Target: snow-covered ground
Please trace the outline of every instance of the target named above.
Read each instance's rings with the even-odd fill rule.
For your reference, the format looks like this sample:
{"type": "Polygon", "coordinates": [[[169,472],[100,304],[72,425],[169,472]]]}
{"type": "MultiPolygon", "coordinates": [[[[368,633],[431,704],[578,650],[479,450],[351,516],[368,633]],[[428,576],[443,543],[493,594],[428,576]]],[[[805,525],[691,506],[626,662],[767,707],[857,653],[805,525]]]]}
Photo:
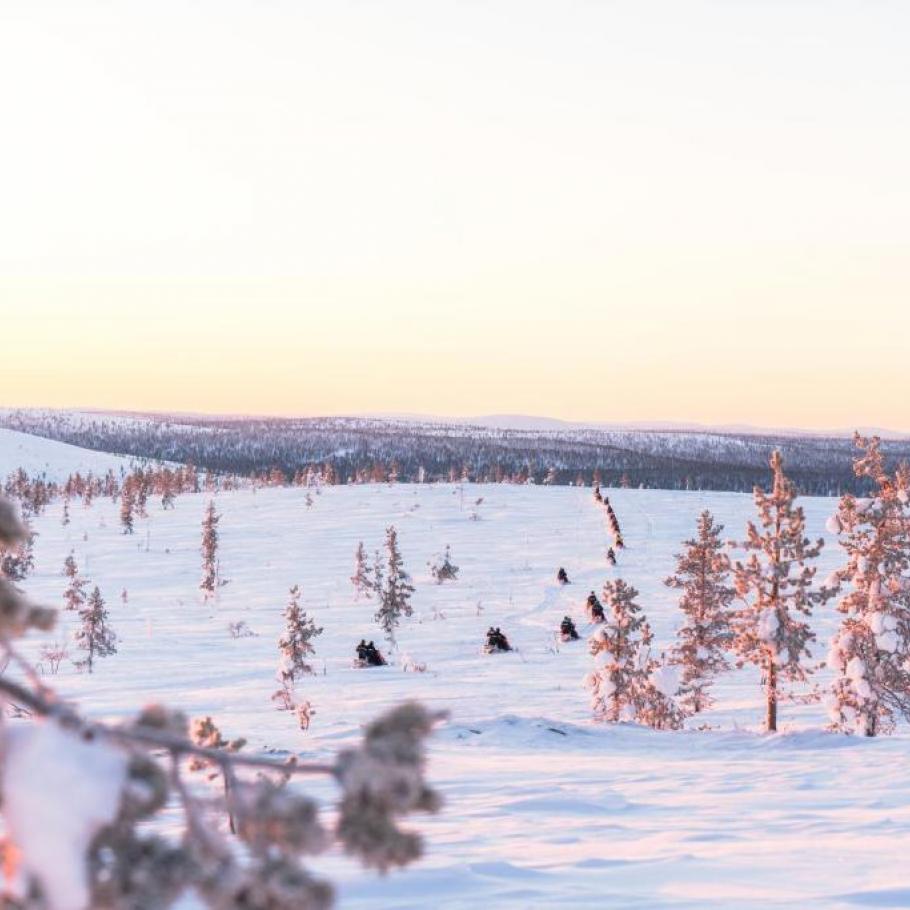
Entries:
{"type": "Polygon", "coordinates": [[[11,473],[21,468],[34,478],[43,476],[46,481],[63,481],[72,473],[103,475],[110,469],[119,474],[121,467],[128,470],[133,460],[104,452],[98,452],[25,433],[0,427],[0,480],[4,479],[11,473]]]}
{"type": "MultiPolygon", "coordinates": [[[[253,750],[293,751],[317,758],[358,737],[360,723],[406,697],[449,710],[451,720],[434,736],[429,774],[447,801],[441,815],[417,821],[427,840],[427,857],[408,870],[378,880],[339,856],[313,865],[339,878],[342,908],[557,908],[813,908],[910,907],[910,739],[905,732],[875,741],[827,734],[821,706],[782,706],[782,733],[762,736],[760,682],[753,670],[736,671],[717,686],[718,707],[703,718],[713,729],[672,733],[593,724],[582,680],[592,663],[584,641],[556,647],[553,632],[567,613],[585,630],[583,600],[616,573],[638,588],[660,645],[669,644],[678,621],[675,593],[661,583],[674,567],[673,556],[706,506],[739,539],[753,506],[745,495],[609,490],[628,547],[614,570],[605,565],[606,527],[589,490],[561,487],[399,485],[326,488],[307,509],[304,489],[241,490],[218,495],[221,575],[229,581],[212,604],[198,596],[200,526],[208,495],[179,496],[172,512],[150,501],[150,515],[125,537],[111,501],[71,507],[72,523],[62,527],[60,502],[37,520],[36,570],[24,585],[35,600],[61,605],[63,559],[72,548],[81,570],[103,589],[120,642],[119,654],[100,660],[91,677],[65,664],[55,682],[96,716],[119,716],[152,699],[215,718],[227,736],[246,735],[253,750]],[[415,616],[401,627],[399,666],[352,670],[353,648],[362,636],[380,641],[370,602],[355,602],[350,581],[355,545],[362,539],[371,555],[389,524],[397,526],[405,563],[416,581],[415,616]],[[276,646],[288,590],[295,582],[324,632],[316,641],[318,674],[302,687],[317,709],[310,732],[300,733],[291,715],[274,709],[276,646]],[[448,544],[461,571],[457,581],[436,586],[425,563],[448,544]],[[488,625],[499,624],[519,650],[511,655],[483,656],[480,648],[488,625]],[[257,637],[232,639],[227,624],[244,620],[257,637]],[[426,672],[402,672],[403,655],[426,666],[426,672]],[[563,588],[554,582],[557,568],[564,565],[573,583],[563,588]],[[469,518],[474,499],[483,496],[479,522],[469,518]]],[[[810,532],[821,537],[834,500],[806,499],[810,532]]],[[[830,606],[816,617],[820,660],[837,617],[830,606]]],[[[838,549],[829,542],[818,574],[823,579],[838,562],[838,549]]],[[[56,639],[70,641],[73,619],[66,613],[56,639]]],[[[27,642],[33,657],[48,639],[27,642]]],[[[16,454],[1,450],[5,466],[16,454]]]]}

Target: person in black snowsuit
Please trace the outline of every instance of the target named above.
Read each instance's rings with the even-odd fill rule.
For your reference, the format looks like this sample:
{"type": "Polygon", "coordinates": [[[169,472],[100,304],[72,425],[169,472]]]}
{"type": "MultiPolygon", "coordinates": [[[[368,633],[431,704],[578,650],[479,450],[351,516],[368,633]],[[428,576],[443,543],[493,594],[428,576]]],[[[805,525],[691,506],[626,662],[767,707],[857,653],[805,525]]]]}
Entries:
{"type": "Polygon", "coordinates": [[[571,617],[565,616],[560,625],[560,635],[563,641],[577,640],[579,637],[576,627],[571,617]]]}
{"type": "Polygon", "coordinates": [[[601,604],[593,591],[590,592],[586,604],[588,613],[592,621],[599,623],[605,621],[605,616],[603,608],[601,604]]]}
{"type": "Polygon", "coordinates": [[[616,565],[616,556],[613,547],[609,547],[606,556],[607,560],[610,565],[616,565]]]}
{"type": "Polygon", "coordinates": [[[507,638],[501,631],[500,627],[490,627],[486,636],[486,644],[485,648],[489,652],[499,651],[504,652],[512,650],[507,638]]]}
{"type": "Polygon", "coordinates": [[[557,574],[557,581],[561,584],[565,585],[570,583],[566,570],[562,567],[560,567],[557,574]]]}
{"type": "Polygon", "coordinates": [[[368,644],[362,639],[356,650],[357,655],[361,663],[367,666],[384,666],[386,662],[382,655],[376,647],[373,641],[368,644]]]}
{"type": "Polygon", "coordinates": [[[385,659],[376,647],[373,641],[371,640],[367,647],[367,661],[372,666],[382,666],[386,664],[385,659]]]}

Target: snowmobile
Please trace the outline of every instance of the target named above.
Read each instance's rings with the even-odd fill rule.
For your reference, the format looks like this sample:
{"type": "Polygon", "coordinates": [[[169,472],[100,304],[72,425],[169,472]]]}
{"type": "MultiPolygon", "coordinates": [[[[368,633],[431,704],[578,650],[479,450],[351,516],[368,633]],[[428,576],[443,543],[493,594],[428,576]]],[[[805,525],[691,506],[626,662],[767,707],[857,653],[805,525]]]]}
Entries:
{"type": "Polygon", "coordinates": [[[384,666],[387,662],[381,653],[376,647],[372,640],[368,644],[363,639],[356,648],[357,658],[354,664],[355,667],[360,668],[378,666],[384,666]]]}
{"type": "Polygon", "coordinates": [[[561,640],[564,642],[578,640],[579,636],[575,625],[571,617],[565,616],[561,623],[559,632],[561,640]]]}
{"type": "Polygon", "coordinates": [[[483,649],[484,653],[490,654],[500,652],[507,652],[512,650],[507,638],[501,631],[500,627],[491,627],[486,634],[486,642],[483,649]]]}

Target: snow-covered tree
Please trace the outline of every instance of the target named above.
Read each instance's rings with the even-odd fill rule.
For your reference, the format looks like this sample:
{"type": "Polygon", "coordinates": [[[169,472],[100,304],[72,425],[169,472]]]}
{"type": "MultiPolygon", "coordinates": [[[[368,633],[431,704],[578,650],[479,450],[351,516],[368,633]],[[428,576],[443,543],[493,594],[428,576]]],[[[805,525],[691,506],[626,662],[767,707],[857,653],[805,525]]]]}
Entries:
{"type": "Polygon", "coordinates": [[[292,686],[302,676],[311,675],[315,672],[307,660],[316,653],[311,641],[323,632],[322,627],[317,627],[315,623],[300,606],[300,588],[295,584],[290,590],[290,598],[284,614],[285,629],[278,642],[279,656],[278,678],[283,685],[292,686]]]}
{"type": "Polygon", "coordinates": [[[217,560],[218,538],[217,526],[220,518],[215,509],[214,501],[212,499],[208,504],[202,526],[202,540],[201,549],[203,560],[202,566],[203,572],[200,587],[205,593],[206,598],[213,595],[217,586],[217,560]]]}
{"type": "Polygon", "coordinates": [[[677,640],[668,657],[668,663],[680,667],[682,692],[680,702],[686,710],[694,714],[710,706],[713,701],[707,693],[715,676],[730,669],[726,654],[732,643],[731,606],[736,593],[730,583],[731,564],[720,537],[724,525],[715,524],[712,514],[706,510],[698,517],[696,537],[685,541],[685,551],[677,556],[676,572],[665,580],[665,585],[682,592],[678,605],[686,618],[677,635],[677,640]]]}
{"type": "Polygon", "coordinates": [[[395,639],[395,630],[402,616],[408,617],[413,614],[410,599],[415,589],[411,584],[409,574],[405,571],[401,554],[398,545],[397,532],[394,525],[386,529],[386,561],[379,594],[379,607],[375,615],[375,619],[391,644],[395,639]]]}
{"type": "Polygon", "coordinates": [[[350,579],[354,588],[356,601],[361,597],[370,598],[374,592],[372,571],[369,565],[363,541],[360,541],[355,552],[355,562],[354,573],[350,579]]]}
{"type": "Polygon", "coordinates": [[[459,567],[451,562],[451,556],[450,547],[448,544],[442,557],[430,565],[430,571],[437,584],[441,584],[445,581],[450,580],[454,580],[457,578],[459,567]]]}
{"type": "Polygon", "coordinates": [[[808,646],[816,639],[808,622],[814,604],[825,596],[823,591],[813,592],[812,587],[817,568],[811,564],[822,550],[823,540],[812,542],[805,536],[805,520],[802,508],[794,506],[796,487],[784,474],[780,452],[775,450],[770,459],[773,478],[771,493],[755,488],[754,499],[758,514],[758,523],[748,522],[746,541],[741,545],[748,555],[744,562],[737,561],[734,566],[735,588],[744,605],[735,611],[733,647],[739,666],[750,662],[761,669],[766,693],[766,729],[776,732],[781,682],[803,682],[813,668],[806,661],[812,656],[808,646]]]}
{"type": "Polygon", "coordinates": [[[120,515],[120,521],[124,534],[130,534],[134,533],[134,520],[133,515],[135,504],[135,495],[132,483],[125,482],[121,492],[120,515]]]}
{"type": "Polygon", "coordinates": [[[81,625],[75,634],[75,639],[80,648],[86,652],[86,657],[77,663],[77,666],[85,667],[91,674],[95,658],[105,657],[116,653],[116,636],[108,623],[109,617],[99,587],[95,586],[79,613],[81,625]]]}
{"type": "Polygon", "coordinates": [[[607,613],[607,619],[589,639],[590,650],[595,659],[596,669],[586,677],[586,684],[592,693],[592,706],[597,718],[609,722],[636,721],[660,728],[678,728],[682,723],[682,715],[667,692],[664,680],[655,676],[661,668],[661,662],[651,656],[652,632],[636,600],[639,592],[621,579],[606,582],[603,589],[603,600],[607,613]]]}
{"type": "Polygon", "coordinates": [[[64,565],[64,573],[69,580],[67,587],[64,592],[65,610],[81,611],[86,601],[85,589],[88,584],[88,580],[81,577],[72,552],[66,559],[64,565]]]}
{"type": "Polygon", "coordinates": [[[829,521],[829,530],[840,535],[840,542],[847,560],[831,580],[847,591],[836,605],[843,618],[832,642],[827,664],[836,674],[828,704],[834,728],[847,732],[860,732],[870,736],[892,731],[898,718],[910,719],[910,505],[910,469],[903,465],[892,476],[887,473],[878,437],[866,438],[857,435],[854,442],[863,453],[853,462],[857,476],[872,481],[872,497],[862,499],[848,494],[841,499],[836,515],[829,521]]]}

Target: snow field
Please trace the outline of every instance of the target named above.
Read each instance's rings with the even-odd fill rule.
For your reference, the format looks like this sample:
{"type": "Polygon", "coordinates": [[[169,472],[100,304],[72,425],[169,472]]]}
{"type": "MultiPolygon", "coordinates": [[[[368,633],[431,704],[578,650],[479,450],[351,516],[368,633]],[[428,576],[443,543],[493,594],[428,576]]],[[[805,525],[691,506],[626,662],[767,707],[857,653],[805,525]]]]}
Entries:
{"type": "MultiPolygon", "coordinates": [[[[220,569],[227,583],[208,604],[200,597],[200,538],[206,494],[180,496],[171,512],[152,500],[134,535],[122,535],[115,504],[97,499],[90,509],[71,503],[71,525],[62,527],[60,501],[37,520],[36,571],[23,585],[37,602],[62,605],[64,556],[72,549],[82,574],[101,586],[120,642],[118,654],[97,661],[95,674],[80,674],[66,661],[53,682],[94,716],[124,717],[153,699],[215,719],[227,737],[247,736],[250,750],[320,757],[359,737],[359,724],[399,701],[414,697],[451,713],[433,740],[429,775],[448,801],[440,816],[416,821],[427,839],[427,857],[406,871],[379,880],[339,856],[315,866],[339,878],[342,908],[475,907],[479,899],[494,907],[724,908],[728,907],[910,907],[905,855],[910,829],[910,740],[905,733],[873,741],[827,734],[822,705],[781,705],[781,735],[761,735],[762,694],[755,670],[734,671],[713,689],[719,705],[701,718],[712,730],[674,733],[593,724],[582,680],[593,664],[586,645],[585,597],[616,574],[638,588],[658,646],[669,645],[679,620],[675,592],[662,585],[703,507],[711,509],[729,537],[740,538],[753,511],[750,497],[734,494],[604,489],[616,511],[627,547],[612,570],[603,558],[611,536],[590,490],[562,487],[372,485],[325,488],[308,510],[303,489],[274,488],[218,494],[220,569]],[[413,576],[415,615],[400,628],[396,665],[364,671],[351,668],[356,641],[373,638],[386,654],[369,600],[355,603],[350,582],[355,546],[362,539],[371,558],[389,524],[396,526],[406,567],[413,576]],[[278,639],[290,585],[302,586],[302,604],[326,630],[315,642],[317,674],[297,688],[317,710],[308,734],[298,731],[292,714],[274,710],[278,639]],[[450,543],[459,580],[436,586],[426,564],[450,543]],[[490,624],[502,626],[517,652],[482,656],[483,633],[490,624]],[[566,613],[576,619],[582,641],[558,645],[554,633],[566,613]],[[245,621],[256,637],[233,639],[227,624],[245,621]],[[564,565],[573,584],[562,588],[554,581],[557,568],[564,565]],[[404,658],[427,665],[426,672],[402,672],[404,658]],[[479,522],[469,518],[475,498],[483,496],[479,522]]],[[[822,581],[839,562],[840,554],[824,525],[836,501],[804,498],[810,535],[829,538],[816,576],[822,581]]],[[[822,662],[838,617],[830,604],[812,622],[819,638],[812,655],[822,662]]],[[[65,613],[55,639],[67,642],[71,659],[81,656],[70,640],[76,617],[65,613]]],[[[37,661],[52,636],[27,639],[23,649],[37,661]]],[[[329,781],[305,785],[329,797],[329,781]]]]}

